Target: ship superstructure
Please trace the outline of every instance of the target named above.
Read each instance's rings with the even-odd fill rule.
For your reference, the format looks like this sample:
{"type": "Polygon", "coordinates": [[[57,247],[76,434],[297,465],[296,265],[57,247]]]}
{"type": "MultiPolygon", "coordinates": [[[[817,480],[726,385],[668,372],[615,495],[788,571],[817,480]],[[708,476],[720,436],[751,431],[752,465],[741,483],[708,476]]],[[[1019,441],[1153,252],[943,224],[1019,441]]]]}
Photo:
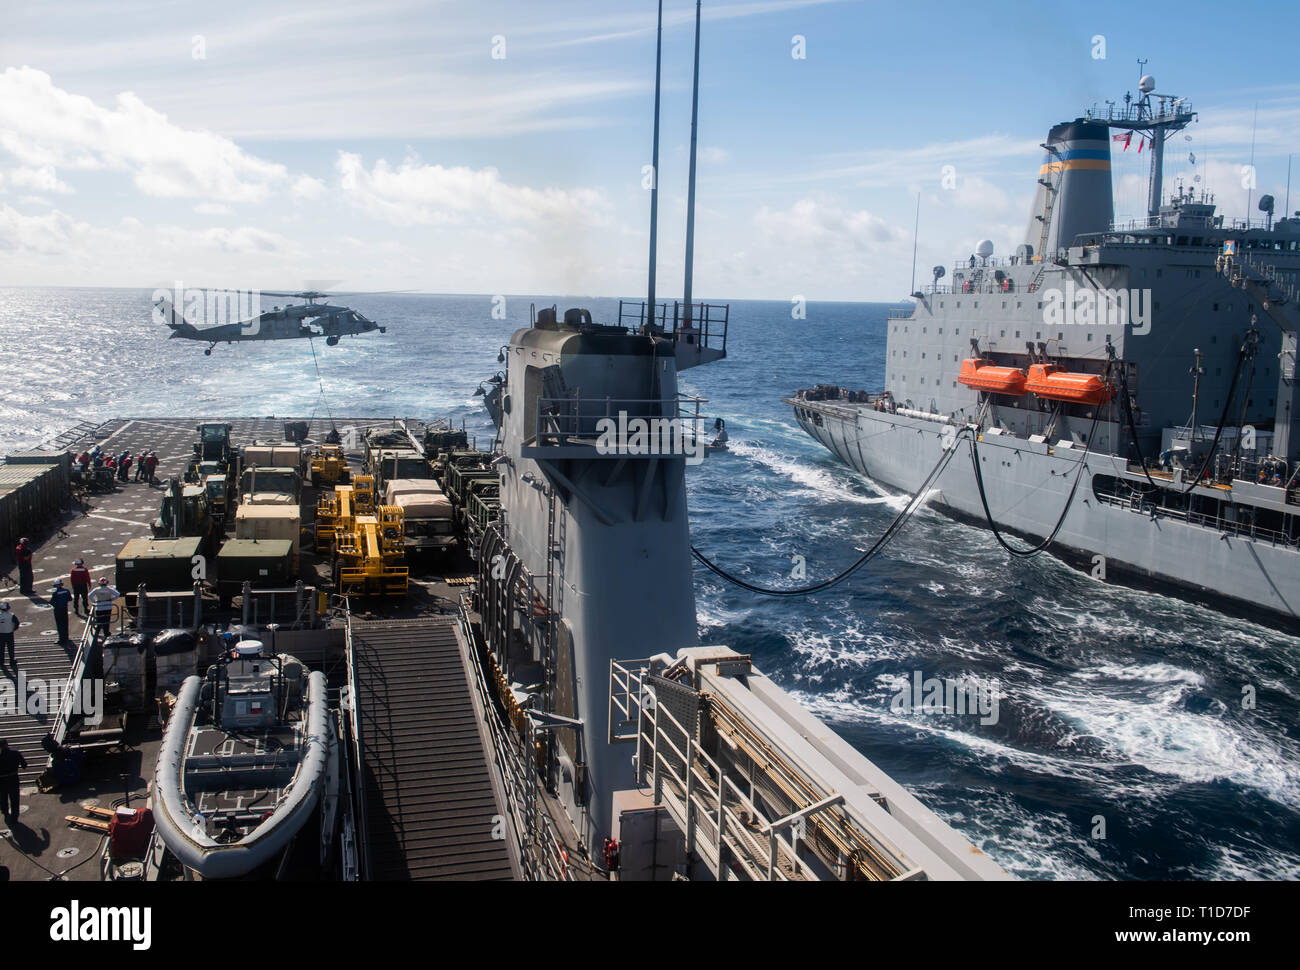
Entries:
{"type": "Polygon", "coordinates": [[[1223,602],[1293,620],[1300,614],[1300,565],[1297,481],[1296,283],[1300,276],[1300,213],[1273,221],[1273,198],[1261,196],[1262,221],[1233,220],[1217,212],[1211,196],[1181,187],[1162,196],[1164,139],[1195,118],[1187,99],[1157,95],[1149,75],[1139,83],[1141,97],[1104,117],[1084,117],[1052,127],[1045,144],[1026,241],[1008,258],[995,257],[989,242],[951,268],[935,267],[933,283],[915,293],[911,309],[890,312],[884,388],[867,394],[824,384],[787,399],[803,429],[853,467],[883,484],[913,492],[949,450],[960,449],[932,486],[937,507],[1042,545],[1104,578],[1131,578],[1221,598],[1223,602]],[[1130,223],[1113,221],[1110,145],[1135,133],[1150,140],[1152,154],[1149,214],[1130,223]]]}

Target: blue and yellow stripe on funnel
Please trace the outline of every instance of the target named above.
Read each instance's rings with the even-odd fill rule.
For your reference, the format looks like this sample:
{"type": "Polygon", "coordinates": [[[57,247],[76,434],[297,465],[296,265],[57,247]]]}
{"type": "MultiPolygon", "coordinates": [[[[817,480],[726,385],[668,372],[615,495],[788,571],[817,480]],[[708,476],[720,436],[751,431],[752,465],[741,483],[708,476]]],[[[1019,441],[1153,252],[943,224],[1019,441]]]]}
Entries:
{"type": "Polygon", "coordinates": [[[1084,170],[1111,171],[1110,152],[1105,149],[1074,149],[1060,152],[1058,155],[1046,154],[1040,169],[1040,175],[1067,171],[1084,170]]]}

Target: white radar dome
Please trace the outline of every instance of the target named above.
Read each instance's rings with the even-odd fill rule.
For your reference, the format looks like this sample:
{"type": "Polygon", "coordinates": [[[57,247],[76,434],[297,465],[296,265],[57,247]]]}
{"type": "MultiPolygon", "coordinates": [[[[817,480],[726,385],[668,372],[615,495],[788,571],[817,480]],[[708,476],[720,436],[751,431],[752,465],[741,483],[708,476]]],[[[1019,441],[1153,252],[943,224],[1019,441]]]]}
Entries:
{"type": "Polygon", "coordinates": [[[1140,78],[1138,85],[1140,91],[1145,94],[1150,93],[1154,90],[1155,84],[1153,75],[1145,75],[1140,78]]]}
{"type": "Polygon", "coordinates": [[[986,239],[979,242],[976,251],[980,257],[987,257],[992,255],[994,251],[994,243],[990,240],[986,239]]]}

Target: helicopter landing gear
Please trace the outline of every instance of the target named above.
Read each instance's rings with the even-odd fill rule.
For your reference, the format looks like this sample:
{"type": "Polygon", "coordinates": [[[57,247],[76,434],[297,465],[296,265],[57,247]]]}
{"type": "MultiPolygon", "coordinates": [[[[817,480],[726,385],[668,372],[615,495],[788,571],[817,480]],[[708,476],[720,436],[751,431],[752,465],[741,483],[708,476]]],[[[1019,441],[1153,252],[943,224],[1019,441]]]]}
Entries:
{"type": "Polygon", "coordinates": [[[204,354],[209,357],[212,353],[213,347],[208,347],[210,348],[205,349],[204,354]]]}
{"type": "Polygon", "coordinates": [[[326,340],[327,345],[332,347],[338,345],[340,337],[336,335],[328,336],[326,340]]]}

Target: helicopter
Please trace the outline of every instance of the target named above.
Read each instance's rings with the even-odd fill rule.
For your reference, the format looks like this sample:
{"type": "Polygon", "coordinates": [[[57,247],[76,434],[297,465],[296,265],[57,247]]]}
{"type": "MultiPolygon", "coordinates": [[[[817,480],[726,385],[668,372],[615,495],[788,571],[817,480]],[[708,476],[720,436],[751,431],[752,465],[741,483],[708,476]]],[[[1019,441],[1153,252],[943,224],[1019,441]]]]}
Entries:
{"type": "Polygon", "coordinates": [[[169,337],[201,341],[209,343],[203,354],[211,355],[213,348],[219,343],[325,337],[327,346],[336,346],[342,336],[373,332],[386,333],[386,328],[347,307],[316,303],[330,295],[314,290],[293,293],[284,293],[264,291],[259,295],[304,299],[306,303],[278,306],[240,321],[201,328],[190,323],[177,311],[174,302],[165,296],[154,303],[155,308],[161,311],[162,319],[171,329],[169,337]]]}

